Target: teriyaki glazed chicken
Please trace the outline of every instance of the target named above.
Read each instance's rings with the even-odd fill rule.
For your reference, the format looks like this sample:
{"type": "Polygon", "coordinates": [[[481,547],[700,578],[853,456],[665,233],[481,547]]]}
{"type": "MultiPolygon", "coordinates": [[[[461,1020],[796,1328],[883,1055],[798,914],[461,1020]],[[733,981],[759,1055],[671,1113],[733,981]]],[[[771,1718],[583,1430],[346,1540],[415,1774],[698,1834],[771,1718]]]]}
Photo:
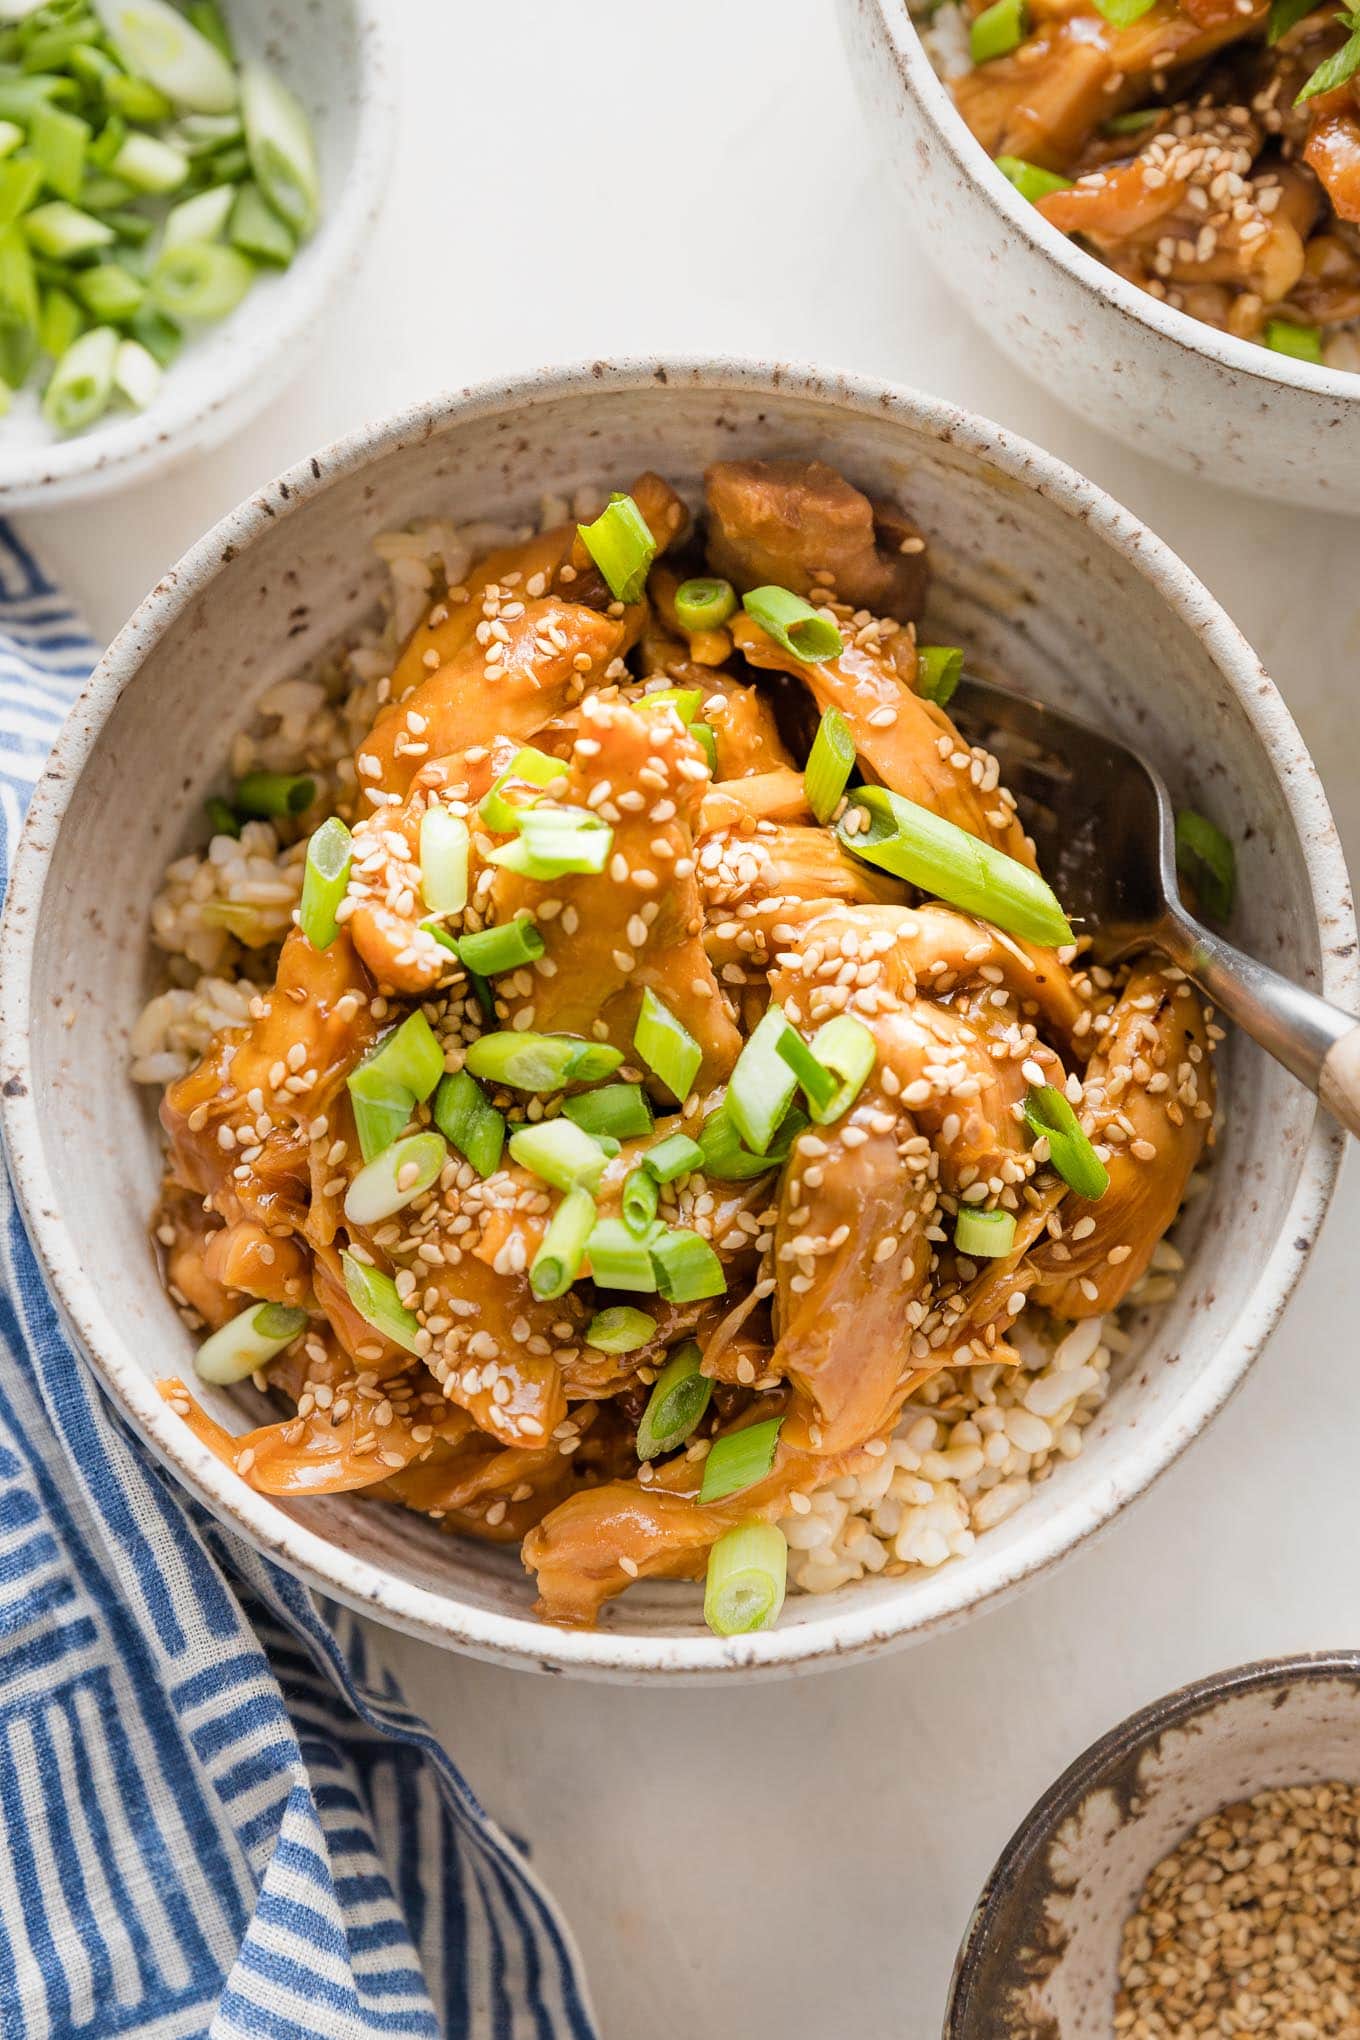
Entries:
{"type": "Polygon", "coordinates": [[[1123,1301],[1152,1301],[1179,1261],[1167,1240],[1213,1132],[1212,1017],[1182,974],[1148,954],[1107,970],[1090,959],[1045,880],[994,758],[963,740],[947,712],[963,652],[918,637],[928,578],[928,535],[821,464],[775,459],[714,465],[699,516],[655,473],[536,530],[433,526],[380,539],[395,584],[391,614],[319,668],[271,690],[233,754],[209,845],[172,865],[152,919],[169,977],[134,1038],[134,1076],[163,1086],[166,1174],[154,1228],[171,1296],[200,1339],[197,1374],[212,1385],[252,1380],[276,1405],[259,1427],[233,1436],[175,1379],[162,1390],[187,1423],[255,1490],[293,1498],[361,1489],[459,1534],[518,1546],[547,1622],[587,1625],[637,1581],[705,1580],[705,1619],[722,1636],[775,1622],[789,1586],[817,1590],[957,1557],[1067,1455],[1104,1396],[1123,1301]]]}

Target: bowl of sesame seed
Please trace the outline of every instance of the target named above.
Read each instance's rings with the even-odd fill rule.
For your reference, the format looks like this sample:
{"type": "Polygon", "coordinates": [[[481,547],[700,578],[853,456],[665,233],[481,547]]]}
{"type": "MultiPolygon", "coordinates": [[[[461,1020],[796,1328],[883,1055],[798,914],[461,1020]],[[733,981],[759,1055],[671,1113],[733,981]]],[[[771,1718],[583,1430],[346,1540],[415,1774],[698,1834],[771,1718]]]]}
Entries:
{"type": "Polygon", "coordinates": [[[1270,0],[1087,0],[1059,9],[1012,0],[838,0],[842,31],[872,132],[921,245],[964,307],[1041,386],[1136,449],[1219,484],[1315,509],[1360,510],[1360,249],[1354,201],[1338,184],[1334,129],[1351,138],[1360,54],[1331,10],[1270,0]]]}
{"type": "Polygon", "coordinates": [[[1272,2040],[1323,2040],[1360,2031],[1360,1784],[1356,1780],[1355,1727],[1360,1698],[1360,1653],[1337,1652],[1251,1664],[1204,1679],[1147,1706],[1090,1747],[1044,1795],[1007,1846],[983,1892],[959,1955],[943,2040],[1185,2040],[1199,2034],[1269,2034],[1272,2040]]]}
{"type": "MultiPolygon", "coordinates": [[[[693,1581],[641,1578],[585,1628],[542,1619],[517,1545],[453,1535],[429,1516],[347,1491],[285,1496],[252,1484],[189,1426],[157,1384],[193,1369],[196,1340],[161,1278],[146,1232],[165,1169],[152,1089],[173,1075],[180,1023],[230,1028],[257,989],[224,927],[277,941],[289,923],[304,843],[260,823],[203,844],[205,801],[221,801],[222,772],[282,774],[334,719],[345,692],[329,665],[343,652],[379,687],[392,658],[372,619],[386,600],[399,638],[417,624],[450,560],[501,531],[588,513],[585,493],[653,468],[701,511],[705,470],[726,460],[833,459],[872,500],[905,505],[932,541],[923,633],[966,650],[972,667],[1110,724],[1161,762],[1178,797],[1231,823],[1238,849],[1237,938],[1342,1006],[1359,1007],[1355,924],[1341,851],[1316,772],[1267,674],[1212,597],[1143,525],[1088,481],[994,424],[912,391],[791,364],[654,359],[594,363],[448,394],[322,451],[258,491],[167,574],[110,648],[70,718],[35,795],[10,884],[0,958],[0,1107],[12,1170],[37,1249],[68,1321],[113,1402],[181,1482],[235,1531],[309,1583],[417,1637],[525,1668],[628,1680],[719,1679],[815,1669],[929,1637],[1031,1581],[1104,1526],[1205,1429],[1247,1372],[1291,1296],[1331,1199],[1343,1140],[1306,1092],[1242,1040],[1221,1044],[1223,1113],[1211,1157],[1135,1295],[1006,1366],[938,1370],[868,1471],[823,1484],[787,1526],[790,1592],[776,1627],[715,1636],[693,1581]],[[182,974],[164,993],[165,954],[182,974]]],[[[211,1392],[212,1420],[234,1439],[268,1412],[264,1391],[237,1377],[211,1392]]],[[[270,1090],[294,1080],[281,1062],[270,1090]]]]}

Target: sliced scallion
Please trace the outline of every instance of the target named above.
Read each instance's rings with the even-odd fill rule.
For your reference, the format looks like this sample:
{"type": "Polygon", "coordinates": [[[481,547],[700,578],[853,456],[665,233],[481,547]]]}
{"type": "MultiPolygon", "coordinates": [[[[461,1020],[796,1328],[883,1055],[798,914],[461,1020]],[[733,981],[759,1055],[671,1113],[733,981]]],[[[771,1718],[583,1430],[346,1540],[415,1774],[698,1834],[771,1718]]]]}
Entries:
{"type": "Polygon", "coordinates": [[[856,856],[893,873],[923,890],[1010,933],[1047,947],[1072,944],[1073,933],[1054,894],[1038,874],[942,817],[882,787],[863,787],[855,794],[855,801],[837,828],[843,845],[856,856]]]}
{"type": "Polygon", "coordinates": [[[243,185],[238,190],[227,227],[227,236],[233,246],[255,261],[279,268],[288,267],[296,253],[297,241],[291,228],[272,207],[257,184],[251,182],[243,185]]]}
{"type": "Polygon", "coordinates": [[[700,1504],[708,1505],[754,1486],[767,1477],[772,1468],[783,1418],[777,1417],[757,1422],[715,1439],[705,1460],[700,1492],[700,1504]]]}
{"type": "Polygon", "coordinates": [[[834,1016],[820,1028],[811,1045],[811,1054],[839,1080],[833,1096],[824,1104],[810,1099],[810,1114],[815,1123],[823,1125],[835,1123],[853,1105],[876,1062],[877,1048],[872,1032],[853,1015],[843,1013],[834,1016]]]}
{"type": "Polygon", "coordinates": [[[1214,823],[1195,811],[1184,809],[1177,812],[1175,824],[1175,850],[1177,869],[1191,884],[1203,909],[1213,919],[1224,922],[1231,917],[1236,891],[1236,862],[1232,843],[1214,823]]]}
{"type": "Polygon", "coordinates": [[[1267,46],[1274,47],[1300,21],[1310,14],[1321,4],[1321,0],[1271,0],[1267,29],[1267,46]]]}
{"type": "Polygon", "coordinates": [[[487,978],[515,970],[542,957],[546,947],[544,938],[531,916],[524,914],[507,923],[462,935],[458,940],[458,954],[467,968],[487,978]]]}
{"type": "Polygon", "coordinates": [[[220,240],[226,231],[236,198],[235,189],[228,185],[216,185],[180,202],[166,216],[162,237],[162,247],[173,247],[188,242],[210,243],[220,240]]]}
{"type": "Polygon", "coordinates": [[[819,663],[839,655],[843,648],[843,639],[835,623],[822,615],[801,597],[784,588],[771,585],[752,590],[743,597],[743,608],[781,648],[804,663],[819,663]]]}
{"type": "Polygon", "coordinates": [[[242,825],[239,818],[227,802],[215,796],[209,798],[205,803],[205,811],[215,834],[224,834],[239,839],[242,825]]]}
{"type": "Polygon", "coordinates": [[[1352,13],[1340,17],[1351,30],[1348,40],[1333,54],[1317,66],[1297,95],[1294,104],[1298,106],[1317,96],[1336,90],[1348,83],[1360,68],[1360,20],[1352,13]]]}
{"type": "Polygon", "coordinates": [[[963,669],[963,651],[955,646],[922,645],[917,648],[916,690],[920,697],[942,708],[947,705],[957,688],[963,669]]]}
{"type": "Polygon", "coordinates": [[[601,1351],[620,1354],[638,1350],[648,1345],[656,1335],[656,1321],[646,1313],[630,1306],[611,1306],[593,1316],[584,1333],[585,1344],[601,1351]]]}
{"type": "Polygon", "coordinates": [[[613,828],[584,809],[539,807],[525,809],[519,817],[517,840],[492,852],[488,862],[541,882],[572,874],[597,875],[603,871],[612,851],[613,828]]]}
{"type": "Polygon", "coordinates": [[[440,917],[461,913],[466,906],[468,897],[470,837],[466,822],[435,801],[427,807],[421,821],[419,836],[419,859],[422,898],[428,913],[440,917]]]}
{"type": "Polygon", "coordinates": [[[615,492],[601,515],[589,525],[578,525],[580,539],[603,576],[615,599],[629,605],[641,599],[657,544],[632,496],[615,492]]]}
{"type": "Polygon", "coordinates": [[[564,778],[567,769],[561,760],[544,753],[533,746],[524,746],[516,753],[508,768],[500,774],[480,804],[479,815],[487,827],[499,833],[507,834],[517,829],[522,819],[525,807],[533,804],[541,790],[564,778]],[[506,788],[520,788],[529,790],[529,801],[513,802],[506,798],[506,788]]]}
{"type": "Polygon", "coordinates": [[[352,859],[352,840],[350,831],[338,816],[331,816],[315,831],[308,841],[299,914],[299,925],[313,947],[321,952],[327,949],[338,933],[337,911],[347,889],[352,859]]]}
{"type": "Polygon", "coordinates": [[[848,725],[838,710],[831,708],[823,713],[804,771],[804,787],[809,806],[818,822],[824,824],[830,821],[840,802],[854,767],[856,754],[854,741],[848,725]]]}
{"type": "Polygon", "coordinates": [[[115,362],[115,387],[135,408],[144,409],[154,400],[163,378],[163,370],[152,354],[137,340],[125,339],[120,342],[115,362]]]}
{"type": "Polygon", "coordinates": [[[114,243],[115,231],[101,220],[64,200],[53,200],[24,213],[23,231],[35,252],[53,261],[65,263],[114,243]]]}
{"type": "Polygon", "coordinates": [[[720,1260],[709,1243],[697,1233],[687,1229],[679,1228],[663,1232],[652,1240],[650,1248],[656,1276],[656,1285],[666,1300],[678,1304],[706,1299],[724,1294],[727,1284],[720,1260]]]}
{"type": "Polygon", "coordinates": [[[587,1242],[595,1225],[596,1208],[590,1192],[579,1186],[565,1193],[545,1232],[542,1243],[530,1267],[530,1286],[539,1300],[551,1300],[565,1293],[580,1272],[584,1262],[587,1242]]]}
{"type": "Polygon", "coordinates": [[[1000,1210],[982,1210],[962,1205],[957,1215],[954,1237],[955,1245],[959,1252],[973,1259],[1003,1258],[1012,1252],[1016,1234],[1016,1220],[1013,1214],[1000,1210]]]}
{"type": "Polygon", "coordinates": [[[797,1136],[809,1123],[807,1116],[796,1107],[790,1108],[766,1154],[754,1153],[744,1145],[724,1100],[703,1122],[699,1141],[704,1174],[721,1181],[751,1180],[783,1165],[797,1136]]]}
{"type": "Polygon", "coordinates": [[[307,116],[296,96],[270,71],[257,63],[243,66],[240,81],[240,101],[248,153],[254,178],[269,203],[299,238],[307,238],[316,224],[320,203],[320,181],[314,140],[307,116]]]}
{"type": "Polygon", "coordinates": [[[201,1380],[223,1386],[242,1381],[280,1354],[308,1324],[307,1311],[273,1303],[253,1304],[213,1333],[196,1352],[195,1367],[201,1380]]]}
{"type": "MultiPolygon", "coordinates": [[[[1321,328],[1280,319],[1273,319],[1267,322],[1265,330],[1265,344],[1270,350],[1319,365],[1323,360],[1321,328]]],[[[1360,49],[1360,37],[1356,46],[1360,49]]]]}
{"type": "Polygon", "coordinates": [[[121,264],[109,262],[73,272],[72,282],[83,306],[99,324],[120,324],[134,315],[146,298],[145,287],[121,264]]]}
{"type": "Polygon", "coordinates": [[[151,271],[149,286],[153,299],[162,312],[176,320],[209,321],[222,318],[236,307],[249,289],[255,275],[252,263],[236,249],[217,242],[185,242],[169,247],[163,247],[151,271]]]}
{"type": "Polygon", "coordinates": [[[569,1119],[557,1118],[519,1126],[509,1137],[510,1154],[515,1162],[552,1186],[566,1191],[580,1184],[593,1193],[598,1187],[607,1159],[604,1150],[594,1138],[569,1119]]]}
{"type": "Polygon", "coordinates": [[[687,728],[693,723],[703,703],[703,691],[698,688],[667,687],[653,690],[641,696],[634,705],[640,711],[650,712],[665,708],[673,710],[682,724],[687,728]]]}
{"type": "Polygon", "coordinates": [[[687,580],[677,588],[674,599],[676,620],[687,634],[695,634],[717,630],[723,627],[735,613],[738,605],[735,590],[730,582],[717,577],[701,577],[687,580]]]}
{"type": "Polygon", "coordinates": [[[997,167],[1023,198],[1034,204],[1055,192],[1071,188],[1073,180],[1021,158],[1009,155],[1001,155],[994,159],[997,167]]]}
{"type": "Polygon", "coordinates": [[[472,1075],[463,1070],[441,1079],[433,1097],[432,1114],[435,1124],[449,1142],[484,1179],[499,1168],[506,1136],[505,1116],[490,1104],[472,1075]]]}
{"type": "Polygon", "coordinates": [[[792,1072],[797,1082],[812,1105],[824,1107],[830,1104],[838,1089],[837,1078],[814,1054],[802,1037],[786,1023],[775,1041],[776,1052],[792,1072]]]}
{"type": "Polygon", "coordinates": [[[416,1353],[419,1322],[415,1314],[402,1303],[393,1276],[345,1252],[342,1256],[342,1268],[347,1295],[358,1314],[383,1337],[407,1352],[416,1353]]]}
{"type": "Polygon", "coordinates": [[[225,21],[214,0],[189,0],[186,12],[190,22],[219,52],[230,64],[235,62],[232,40],[225,21]]]}
{"type": "Polygon", "coordinates": [[[788,1545],[779,1525],[759,1522],[736,1526],[719,1537],[708,1554],[703,1614],[708,1627],[719,1637],[750,1634],[769,1628],[778,1618],[785,1599],[788,1545]]]}
{"type": "Polygon", "coordinates": [[[647,1241],[634,1235],[620,1219],[605,1218],[599,1221],[591,1231],[586,1249],[589,1258],[592,1278],[598,1287],[645,1293],[657,1293],[658,1282],[647,1241]]]}
{"type": "Polygon", "coordinates": [[[1027,30],[1028,12],[1025,0],[994,0],[992,4],[974,18],[970,26],[970,55],[974,65],[980,65],[1008,54],[1019,46],[1027,30]]]}
{"type": "Polygon", "coordinates": [[[1124,29],[1132,26],[1152,9],[1157,0],[1094,0],[1097,9],[1114,29],[1124,29]]]}
{"type": "Polygon", "coordinates": [[[84,334],[72,344],[58,362],[49,381],[42,402],[43,415],[58,432],[69,433],[84,429],[104,413],[112,396],[120,336],[115,329],[103,325],[84,334]]]}
{"type": "Polygon", "coordinates": [[[1071,1105],[1061,1090],[1053,1086],[1030,1086],[1024,1108],[1026,1121],[1034,1135],[1047,1140],[1053,1168],[1072,1190],[1085,1199],[1095,1201],[1103,1197],[1109,1187],[1109,1175],[1079,1123],[1071,1105]]]}
{"type": "Polygon", "coordinates": [[[140,131],[129,133],[108,167],[112,174],[137,191],[158,196],[165,195],[180,188],[188,178],[190,167],[189,159],[180,151],[161,139],[140,131]]]}
{"type": "Polygon", "coordinates": [[[372,1226],[380,1223],[422,1196],[437,1180],[448,1158],[448,1148],[438,1133],[424,1132],[394,1142],[360,1170],[348,1187],[344,1204],[345,1218],[354,1226],[372,1226]]]}
{"type": "Polygon", "coordinates": [[[242,814],[264,818],[299,815],[311,806],[316,796],[316,783],[309,775],[276,773],[261,770],[251,772],[236,783],[233,796],[234,804],[242,814]]]}
{"type": "Polygon", "coordinates": [[[571,1097],[564,1101],[562,1113],[591,1135],[612,1137],[620,1141],[644,1136],[653,1130],[653,1116],[647,1094],[640,1085],[620,1082],[571,1097]]]}
{"type": "Polygon", "coordinates": [[[741,1051],[728,1084],[725,1104],[739,1135],[748,1148],[758,1154],[765,1154],[792,1100],[798,1079],[779,1051],[780,1039],[789,1027],[782,1008],[777,1002],[772,1002],[741,1051]]]}
{"type": "Polygon", "coordinates": [[[132,75],[146,81],[181,108],[201,113],[226,113],[235,108],[239,96],[233,67],[220,50],[165,0],[93,0],[94,9],[132,75]]]}
{"type": "Polygon", "coordinates": [[[74,202],[80,199],[86,154],[92,137],[92,130],[87,122],[49,103],[36,108],[28,127],[28,145],[47,185],[58,197],[74,202]]]}
{"type": "Polygon", "coordinates": [[[654,1383],[637,1432],[636,1449],[639,1462],[647,1462],[679,1447],[690,1437],[706,1413],[712,1394],[713,1381],[701,1372],[702,1355],[697,1342],[690,1340],[675,1349],[654,1383]]]}
{"type": "Polygon", "coordinates": [[[468,1048],[464,1064],[474,1076],[513,1088],[536,1092],[551,1092],[572,1083],[590,1083],[611,1075],[624,1060],[621,1052],[603,1043],[587,1042],[573,1036],[507,1030],[483,1035],[468,1048]]]}
{"type": "Polygon", "coordinates": [[[657,1180],[644,1169],[640,1167],[630,1172],[623,1184],[620,1199],[620,1211],[623,1223],[634,1236],[640,1239],[648,1235],[656,1219],[659,1199],[657,1180]]]}
{"type": "Polygon", "coordinates": [[[648,1150],[641,1158],[641,1165],[660,1184],[665,1185],[702,1167],[704,1160],[704,1151],[698,1143],[683,1133],[676,1133],[667,1137],[648,1150]]]}
{"type": "Polygon", "coordinates": [[[633,1043],[643,1063],[673,1094],[678,1102],[684,1104],[702,1063],[702,1049],[672,1012],[649,987],[645,990],[633,1036],[633,1043]]]}
{"type": "Polygon", "coordinates": [[[433,1093],[443,1073],[443,1052],[423,1012],[418,1009],[386,1036],[350,1074],[347,1083],[362,1152],[366,1163],[387,1147],[404,1128],[415,1105],[433,1093]]]}

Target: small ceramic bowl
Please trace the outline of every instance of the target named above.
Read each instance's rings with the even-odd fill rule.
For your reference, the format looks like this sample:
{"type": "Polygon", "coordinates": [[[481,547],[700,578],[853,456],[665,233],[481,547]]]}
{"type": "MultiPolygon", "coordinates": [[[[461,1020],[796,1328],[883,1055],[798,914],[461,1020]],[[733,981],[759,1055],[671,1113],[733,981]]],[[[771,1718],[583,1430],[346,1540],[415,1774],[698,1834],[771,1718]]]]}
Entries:
{"type": "Polygon", "coordinates": [[[385,0],[231,0],[227,10],[239,55],[268,62],[300,97],[311,119],[317,143],[323,195],[320,224],[285,271],[260,274],[242,303],[229,317],[196,333],[166,373],[154,399],[143,412],[114,407],[90,431],[57,438],[42,419],[34,392],[22,391],[0,425],[0,512],[72,502],[143,480],[216,445],[277,395],[303,364],[333,299],[357,264],[362,242],[384,194],[396,123],[396,84],[385,0]]]}
{"type": "Polygon", "coordinates": [[[927,253],[964,307],[1046,390],[1136,448],[1217,483],[1315,509],[1360,510],[1360,373],[1314,366],[1231,336],[1153,299],[1048,224],[995,167],[970,132],[928,57],[903,0],[838,0],[842,29],[865,107],[888,171],[927,253]]]}
{"type": "Polygon", "coordinates": [[[1085,1752],[1039,1801],[1003,1852],[980,1898],[958,1957],[943,2040],[1109,2040],[1122,1930],[1149,1872],[1197,1825],[1224,1805],[1273,1788],[1360,1779],[1360,1653],[1343,1652],[1253,1664],[1199,1681],[1134,1714],[1085,1752]]]}
{"type": "MultiPolygon", "coordinates": [[[[1241,1042],[1226,1057],[1226,1136],[1181,1240],[1189,1265],[1174,1299],[1134,1325],[1134,1349],[1084,1448],[964,1559],[916,1576],[868,1579],[825,1596],[791,1597],[776,1629],[721,1641],[704,1630],[698,1589],[656,1583],[624,1595],[596,1632],[567,1632],[534,1621],[531,1586],[514,1553],[443,1535],[425,1518],[346,1495],[289,1507],[249,1489],[194,1440],[156,1393],[156,1378],[191,1371],[191,1342],[159,1284],[145,1236],[161,1165],[153,1117],[126,1077],[128,1032],[152,985],[147,916],[166,861],[203,838],[202,801],[255,698],[357,625],[384,581],[373,537],[417,518],[533,517],[542,494],[658,468],[696,499],[704,466],[720,455],[814,454],[838,464],[873,496],[905,502],[933,538],[932,636],[968,646],[980,665],[1124,731],[1160,759],[1179,794],[1229,824],[1239,841],[1242,943],[1345,1006],[1356,998],[1356,931],[1340,849],[1320,785],[1287,712],[1253,654],[1203,587],[1139,522],[1082,478],[993,425],[913,392],[798,368],[673,360],[591,365],[462,392],[375,426],[288,472],[231,515],[166,576],[109,650],[71,717],[33,801],[13,877],[0,958],[0,1101],[16,1179],[37,1247],[69,1322],[115,1403],[187,1485],[253,1542],[323,1589],[417,1635],[516,1663],[622,1677],[735,1674],[824,1664],[929,1634],[1033,1576],[1105,1523],[1202,1429],[1245,1374],[1299,1277],[1334,1184],[1340,1141],[1306,1092],[1241,1042]]],[[[215,1415],[243,1429],[249,1394],[211,1393],[215,1415]]]]}

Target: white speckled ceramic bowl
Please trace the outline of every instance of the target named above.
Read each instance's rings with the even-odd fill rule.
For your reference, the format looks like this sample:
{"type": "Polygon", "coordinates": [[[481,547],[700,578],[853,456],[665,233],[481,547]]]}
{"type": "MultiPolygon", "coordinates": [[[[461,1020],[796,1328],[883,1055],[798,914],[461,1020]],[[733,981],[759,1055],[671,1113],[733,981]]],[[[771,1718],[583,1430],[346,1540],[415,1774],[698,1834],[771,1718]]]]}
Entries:
{"type": "Polygon", "coordinates": [[[1223,1806],[1268,1789],[1360,1778],[1360,1654],[1341,1652],[1248,1665],[1195,1683],[1140,1710],[1086,1751],[1037,1803],[1005,1849],[982,1893],[958,1957],[943,2040],[1110,2040],[1121,1931],[1151,1870],[1203,1820],[1223,1806]]]}
{"type": "MultiPolygon", "coordinates": [[[[1141,1325],[1131,1366],[1088,1436],[1087,1449],[963,1560],[924,1577],[871,1580],[824,1598],[792,1598],[772,1633],[720,1641],[705,1632],[696,1589],[663,1585],[630,1591],[593,1634],[538,1625],[516,1555],[447,1537],[416,1516],[344,1496],[290,1508],[250,1491],[193,1440],[155,1393],[156,1377],[190,1370],[190,1341],[158,1284],[144,1233],[160,1159],[147,1105],[122,1078],[129,1029],[149,986],[146,917],[164,862],[201,833],[201,800],[253,698],[355,624],[381,583],[373,535],[417,516],[532,515],[541,493],[656,466],[693,493],[705,464],[720,454],[810,453],[838,463],[872,494],[904,500],[933,536],[932,633],[1040,694],[1053,692],[1138,738],[1186,796],[1232,825],[1241,847],[1241,941],[1343,1005],[1356,1003],[1355,926],[1340,850],[1321,788],[1288,713],[1250,650],[1203,587],[1139,522],[1088,482],[997,427],[912,392],[789,367],[652,361],[560,370],[449,396],[330,448],[267,487],[218,526],[155,589],[108,652],[75,711],[36,792],[15,870],[0,961],[3,1122],[34,1239],[68,1318],[110,1396],[190,1488],[253,1541],[313,1583],[413,1634],[515,1663],[628,1678],[802,1668],[928,1635],[1035,1575],[1106,1522],[1189,1444],[1240,1381],[1298,1280],[1334,1183],[1340,1140],[1297,1084],[1239,1043],[1228,1057],[1229,1125],[1209,1191],[1196,1204],[1188,1272],[1177,1299],[1141,1325]]],[[[216,1413],[241,1429],[249,1396],[214,1395],[216,1413]]]]}
{"type": "Polygon", "coordinates": [[[846,46],[886,168],[931,259],[965,308],[1047,391],[1141,451],[1221,484],[1315,509],[1360,510],[1360,374],[1297,361],[1219,331],[1156,301],[1050,226],[994,166],[973,137],[933,67],[902,0],[837,0],[846,46]]]}
{"type": "Polygon", "coordinates": [[[396,126],[396,83],[386,0],[229,0],[227,14],[240,57],[266,60],[299,95],[314,125],[322,179],[323,209],[318,228],[285,272],[262,272],[236,312],[196,334],[166,373],[156,396],[144,412],[117,406],[87,432],[60,439],[44,424],[33,391],[22,392],[0,424],[0,514],[35,506],[49,507],[138,482],[218,444],[278,393],[300,368],[336,294],[354,268],[383,196],[396,126]]]}

